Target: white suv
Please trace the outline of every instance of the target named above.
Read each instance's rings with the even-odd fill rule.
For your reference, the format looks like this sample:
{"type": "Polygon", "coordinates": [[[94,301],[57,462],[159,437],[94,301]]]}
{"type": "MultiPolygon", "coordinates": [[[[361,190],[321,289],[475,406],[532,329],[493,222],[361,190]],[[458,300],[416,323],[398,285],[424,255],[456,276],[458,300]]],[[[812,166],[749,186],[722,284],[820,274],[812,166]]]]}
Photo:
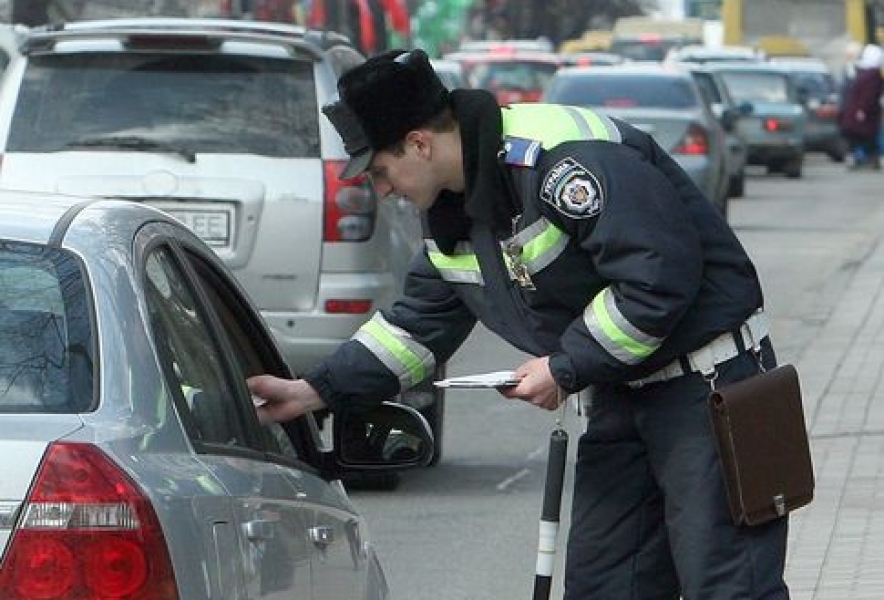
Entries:
{"type": "MultiPolygon", "coordinates": [[[[421,238],[419,215],[407,202],[379,202],[364,178],[342,182],[337,176],[348,158],[339,137],[319,109],[336,94],[337,75],[365,59],[342,35],[281,24],[213,19],[139,18],[78,22],[29,30],[21,51],[7,67],[0,92],[0,187],[125,198],[159,207],[177,217],[207,241],[234,272],[263,313],[294,372],[303,372],[349,337],[376,309],[388,306],[400,289],[402,275],[421,238]]],[[[437,451],[441,456],[442,396],[428,384],[398,399],[420,409],[435,431],[437,451]]]]}

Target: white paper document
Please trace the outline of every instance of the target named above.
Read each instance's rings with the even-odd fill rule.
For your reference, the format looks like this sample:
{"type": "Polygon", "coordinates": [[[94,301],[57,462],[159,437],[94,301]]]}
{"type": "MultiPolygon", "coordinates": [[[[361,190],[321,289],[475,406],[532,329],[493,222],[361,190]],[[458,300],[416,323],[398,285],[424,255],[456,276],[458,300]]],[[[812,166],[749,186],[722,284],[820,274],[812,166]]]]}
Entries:
{"type": "Polygon", "coordinates": [[[517,385],[521,379],[516,377],[513,371],[497,371],[487,373],[455,377],[435,381],[434,385],[438,387],[451,388],[493,388],[517,385]]]}

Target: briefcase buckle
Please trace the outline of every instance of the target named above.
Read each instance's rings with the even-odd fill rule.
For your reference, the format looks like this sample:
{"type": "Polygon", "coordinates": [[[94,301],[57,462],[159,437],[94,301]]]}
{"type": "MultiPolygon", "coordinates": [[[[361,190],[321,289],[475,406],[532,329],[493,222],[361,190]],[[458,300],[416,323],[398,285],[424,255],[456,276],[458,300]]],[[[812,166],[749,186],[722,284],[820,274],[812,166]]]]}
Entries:
{"type": "Polygon", "coordinates": [[[785,516],[786,512],[786,505],[785,498],[783,494],[779,494],[773,497],[773,501],[775,510],[778,517],[785,516]]]}

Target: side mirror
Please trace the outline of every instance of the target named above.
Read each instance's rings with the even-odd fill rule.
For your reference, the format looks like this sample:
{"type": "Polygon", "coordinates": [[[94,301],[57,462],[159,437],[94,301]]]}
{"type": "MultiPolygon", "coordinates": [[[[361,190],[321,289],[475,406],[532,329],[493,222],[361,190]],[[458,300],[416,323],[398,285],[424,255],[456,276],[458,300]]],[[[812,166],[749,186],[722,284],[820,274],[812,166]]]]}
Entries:
{"type": "Polygon", "coordinates": [[[346,411],[334,414],[333,421],[334,452],[339,467],[347,470],[380,471],[398,470],[427,466],[433,458],[434,438],[428,423],[420,413],[411,407],[391,402],[383,403],[365,411],[346,411]]]}

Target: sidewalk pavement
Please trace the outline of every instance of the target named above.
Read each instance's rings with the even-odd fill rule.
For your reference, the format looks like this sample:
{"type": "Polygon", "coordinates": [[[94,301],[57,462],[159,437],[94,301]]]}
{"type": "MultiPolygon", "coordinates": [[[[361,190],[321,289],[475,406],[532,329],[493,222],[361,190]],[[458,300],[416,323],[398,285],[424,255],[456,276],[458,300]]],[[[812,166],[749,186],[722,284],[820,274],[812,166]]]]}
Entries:
{"type": "Polygon", "coordinates": [[[815,498],[811,504],[793,513],[790,522],[790,542],[786,576],[794,600],[884,600],[884,387],[884,243],[876,241],[848,280],[843,293],[812,343],[806,345],[797,357],[779,357],[794,363],[799,371],[816,478],[815,498]]]}

